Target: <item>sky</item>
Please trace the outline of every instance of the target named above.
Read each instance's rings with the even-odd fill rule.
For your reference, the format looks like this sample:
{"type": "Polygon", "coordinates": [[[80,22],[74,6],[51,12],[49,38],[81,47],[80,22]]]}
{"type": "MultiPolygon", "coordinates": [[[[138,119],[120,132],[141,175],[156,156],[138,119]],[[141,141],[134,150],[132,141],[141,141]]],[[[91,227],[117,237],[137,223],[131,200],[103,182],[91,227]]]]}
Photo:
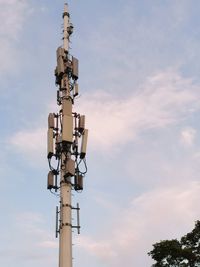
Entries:
{"type": "MultiPolygon", "coordinates": [[[[89,138],[87,158],[88,166],[88,173],[84,180],[84,193],[73,195],[73,203],[79,202],[81,209],[81,236],[74,233],[73,242],[74,267],[119,267],[126,266],[149,267],[154,263],[147,254],[152,248],[152,244],[166,239],[179,238],[191,230],[196,220],[200,219],[200,141],[199,137],[200,99],[200,25],[199,16],[200,2],[196,0],[98,0],[69,0],[70,13],[75,29],[71,42],[71,54],[78,58],[80,63],[80,76],[79,80],[80,96],[75,103],[74,110],[86,115],[89,138]]],[[[60,199],[46,191],[48,167],[46,156],[46,135],[48,113],[57,111],[54,71],[56,64],[56,48],[62,44],[62,16],[64,1],[58,0],[0,0],[0,104],[1,120],[0,141],[1,145],[0,164],[0,207],[1,211],[0,234],[0,266],[31,267],[58,266],[58,241],[55,237],[55,209],[60,199]]],[[[77,219],[74,213],[74,224],[77,219]]]]}

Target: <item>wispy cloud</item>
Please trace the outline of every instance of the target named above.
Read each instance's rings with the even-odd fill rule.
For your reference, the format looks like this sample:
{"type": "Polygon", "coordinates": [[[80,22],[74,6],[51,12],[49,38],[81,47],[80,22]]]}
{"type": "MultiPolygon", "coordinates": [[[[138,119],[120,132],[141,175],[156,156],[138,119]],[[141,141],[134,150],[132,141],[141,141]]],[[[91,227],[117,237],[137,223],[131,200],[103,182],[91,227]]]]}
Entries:
{"type": "Polygon", "coordinates": [[[10,225],[9,232],[6,237],[6,241],[13,240],[9,244],[5,243],[4,246],[0,246],[1,261],[6,263],[7,265],[9,261],[16,260],[22,264],[29,262],[30,266],[32,266],[32,263],[37,262],[53,266],[57,261],[56,253],[58,245],[53,236],[52,233],[48,233],[48,227],[45,226],[46,222],[43,216],[40,214],[28,211],[30,212],[24,212],[19,214],[14,218],[15,224],[10,225]],[[49,253],[49,249],[51,249],[51,253],[49,253]]]}
{"type": "Polygon", "coordinates": [[[150,266],[152,260],[147,256],[147,252],[151,250],[152,244],[162,239],[177,238],[186,233],[193,227],[194,221],[198,219],[200,215],[198,204],[200,200],[199,192],[200,188],[199,182],[190,182],[183,185],[174,186],[167,188],[158,188],[150,192],[142,194],[141,196],[133,200],[128,206],[123,209],[119,209],[117,217],[113,219],[112,229],[108,229],[106,234],[107,238],[104,238],[80,237],[79,244],[79,249],[82,249],[91,255],[95,256],[103,262],[108,264],[110,267],[133,266],[143,267],[144,266],[150,266]]]}
{"type": "Polygon", "coordinates": [[[0,26],[0,34],[8,39],[12,40],[14,39],[18,39],[19,36],[18,36],[23,27],[24,20],[26,16],[26,12],[28,7],[28,2],[25,0],[19,0],[21,1],[15,0],[0,0],[0,7],[1,5],[0,13],[0,17],[4,23],[3,22],[0,26]]]}
{"type": "Polygon", "coordinates": [[[45,147],[45,142],[42,141],[46,140],[46,129],[44,128],[40,128],[32,131],[30,130],[17,132],[11,139],[11,143],[23,151],[32,151],[37,153],[38,152],[45,147]]]}
{"type": "Polygon", "coordinates": [[[193,145],[195,140],[196,134],[196,130],[193,128],[189,127],[187,128],[186,128],[181,131],[181,135],[180,140],[181,138],[181,142],[184,146],[188,146],[189,147],[193,145]]]}
{"type": "Polygon", "coordinates": [[[10,145],[15,147],[19,153],[21,153],[24,157],[29,156],[31,160],[36,159],[41,157],[45,158],[46,157],[45,152],[47,136],[47,130],[44,128],[37,128],[39,129],[27,130],[23,130],[18,132],[13,136],[10,138],[9,143],[10,145]]]}
{"type": "Polygon", "coordinates": [[[146,131],[153,128],[158,129],[174,124],[183,120],[190,116],[190,114],[198,110],[200,101],[200,93],[199,86],[195,85],[191,80],[184,78],[174,70],[171,71],[161,72],[149,78],[135,91],[128,96],[121,95],[116,97],[115,93],[109,94],[100,92],[96,92],[92,94],[85,95],[81,100],[80,107],[79,109],[87,114],[87,121],[90,132],[90,141],[93,147],[96,147],[101,150],[105,150],[115,146],[116,147],[138,138],[142,132],[146,131]]]}
{"type": "MultiPolygon", "coordinates": [[[[102,151],[108,151],[112,148],[118,147],[131,141],[136,141],[142,133],[151,129],[161,129],[180,122],[187,118],[199,109],[200,97],[199,85],[195,85],[192,80],[183,78],[180,74],[173,70],[159,73],[149,78],[135,91],[129,96],[116,96],[112,94],[97,92],[85,95],[81,98],[79,104],[78,102],[75,109],[86,114],[87,126],[90,131],[90,147],[102,151]]],[[[31,130],[22,130],[10,138],[10,142],[23,154],[35,156],[39,154],[44,153],[46,145],[46,129],[42,127],[31,130]]]]}
{"type": "Polygon", "coordinates": [[[0,0],[0,19],[3,23],[0,24],[0,61],[1,59],[0,71],[4,74],[12,70],[17,69],[17,65],[19,61],[17,49],[17,43],[19,40],[24,24],[25,20],[30,12],[29,6],[26,0],[17,1],[19,0],[0,0]]]}

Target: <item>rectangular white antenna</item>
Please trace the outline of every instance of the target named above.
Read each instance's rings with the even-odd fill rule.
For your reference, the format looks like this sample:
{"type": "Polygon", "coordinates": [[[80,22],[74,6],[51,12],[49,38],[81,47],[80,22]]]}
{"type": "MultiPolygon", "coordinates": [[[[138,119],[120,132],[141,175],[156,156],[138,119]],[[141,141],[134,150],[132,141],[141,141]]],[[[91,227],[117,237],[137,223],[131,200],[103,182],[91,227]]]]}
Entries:
{"type": "Polygon", "coordinates": [[[80,157],[81,159],[85,158],[87,147],[88,133],[88,129],[85,129],[82,136],[82,140],[81,151],[80,157]]]}
{"type": "Polygon", "coordinates": [[[53,156],[54,152],[54,148],[53,135],[53,129],[51,128],[49,128],[47,134],[48,141],[47,148],[47,157],[50,158],[53,156]]]}
{"type": "Polygon", "coordinates": [[[73,117],[68,115],[63,115],[62,126],[62,141],[68,143],[72,143],[73,141],[73,117]]]}

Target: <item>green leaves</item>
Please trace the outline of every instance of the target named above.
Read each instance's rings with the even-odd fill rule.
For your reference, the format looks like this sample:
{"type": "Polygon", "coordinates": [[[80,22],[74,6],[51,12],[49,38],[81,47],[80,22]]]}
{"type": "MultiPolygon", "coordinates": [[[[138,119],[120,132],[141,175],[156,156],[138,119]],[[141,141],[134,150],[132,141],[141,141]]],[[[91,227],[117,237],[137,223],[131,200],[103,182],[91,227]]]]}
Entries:
{"type": "Polygon", "coordinates": [[[152,259],[156,261],[157,262],[151,266],[154,267],[200,267],[200,221],[196,221],[195,228],[189,233],[182,237],[180,241],[176,240],[178,239],[160,241],[159,243],[155,243],[153,246],[153,250],[148,253],[148,255],[152,257],[152,259]]]}

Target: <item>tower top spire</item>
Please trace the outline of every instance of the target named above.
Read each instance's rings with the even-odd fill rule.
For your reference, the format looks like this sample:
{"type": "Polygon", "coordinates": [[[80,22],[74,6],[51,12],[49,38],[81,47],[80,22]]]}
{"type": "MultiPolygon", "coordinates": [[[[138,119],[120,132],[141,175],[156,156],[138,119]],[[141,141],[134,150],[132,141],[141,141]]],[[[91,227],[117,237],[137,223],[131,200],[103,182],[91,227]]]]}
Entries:
{"type": "Polygon", "coordinates": [[[64,12],[68,12],[68,3],[65,3],[64,6],[64,12]]]}
{"type": "Polygon", "coordinates": [[[70,21],[70,17],[68,5],[69,4],[65,3],[64,6],[63,21],[64,19],[64,26],[63,35],[64,33],[63,40],[63,47],[66,52],[69,53],[69,49],[70,37],[73,32],[73,25],[70,21]]]}

